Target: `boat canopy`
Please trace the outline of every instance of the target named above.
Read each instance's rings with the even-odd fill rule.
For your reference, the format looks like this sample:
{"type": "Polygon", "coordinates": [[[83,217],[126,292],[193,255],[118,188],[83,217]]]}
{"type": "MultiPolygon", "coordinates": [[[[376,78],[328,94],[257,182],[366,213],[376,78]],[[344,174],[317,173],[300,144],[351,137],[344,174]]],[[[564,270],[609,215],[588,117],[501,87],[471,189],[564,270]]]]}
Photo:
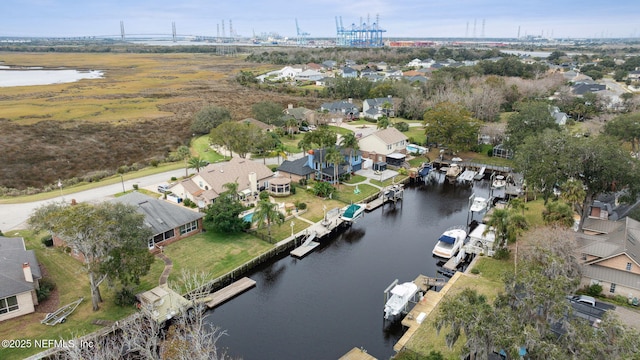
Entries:
{"type": "Polygon", "coordinates": [[[445,236],[444,234],[440,236],[439,241],[441,241],[450,244],[454,244],[456,239],[453,237],[446,235],[445,236]]]}
{"type": "Polygon", "coordinates": [[[353,218],[356,212],[360,209],[360,205],[354,204],[352,204],[346,209],[343,215],[343,217],[348,218],[353,218]]]}

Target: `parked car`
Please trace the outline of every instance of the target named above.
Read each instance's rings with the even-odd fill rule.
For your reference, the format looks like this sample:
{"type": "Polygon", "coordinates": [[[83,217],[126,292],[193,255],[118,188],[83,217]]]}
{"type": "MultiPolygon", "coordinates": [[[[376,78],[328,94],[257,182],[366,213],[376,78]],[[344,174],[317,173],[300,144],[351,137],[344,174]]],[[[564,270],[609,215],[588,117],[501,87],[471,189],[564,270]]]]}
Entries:
{"type": "Polygon", "coordinates": [[[158,185],[158,189],[157,187],[158,192],[163,193],[168,192],[170,185],[166,184],[165,184],[158,185]]]}
{"type": "Polygon", "coordinates": [[[596,307],[596,301],[594,297],[584,295],[580,295],[578,296],[573,296],[572,299],[574,301],[596,307]]]}

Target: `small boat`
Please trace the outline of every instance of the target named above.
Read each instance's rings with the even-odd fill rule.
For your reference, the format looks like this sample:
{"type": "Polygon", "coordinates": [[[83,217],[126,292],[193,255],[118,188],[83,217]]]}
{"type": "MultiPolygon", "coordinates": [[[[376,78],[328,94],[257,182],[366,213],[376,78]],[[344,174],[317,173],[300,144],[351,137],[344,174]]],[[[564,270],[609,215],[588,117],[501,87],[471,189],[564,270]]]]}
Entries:
{"type": "Polygon", "coordinates": [[[467,235],[466,231],[460,227],[453,227],[448,229],[439,237],[437,242],[432,252],[434,256],[441,257],[439,258],[449,259],[455,255],[460,250],[463,245],[467,235]]]}
{"type": "Polygon", "coordinates": [[[385,315],[383,316],[388,320],[392,320],[403,312],[406,311],[409,301],[414,297],[418,290],[418,286],[412,282],[406,282],[401,284],[396,284],[390,291],[391,295],[385,304],[384,311],[385,315]]]}
{"type": "Polygon", "coordinates": [[[455,163],[451,163],[446,173],[446,177],[452,179],[454,179],[458,177],[462,171],[461,167],[457,164],[455,163]]]}
{"type": "Polygon", "coordinates": [[[496,175],[492,183],[492,188],[496,189],[505,187],[506,185],[506,180],[504,176],[502,175],[496,175]]]}
{"type": "Polygon", "coordinates": [[[361,204],[351,204],[345,208],[340,217],[343,221],[351,223],[363,216],[366,206],[361,204]]]}
{"type": "Polygon", "coordinates": [[[489,200],[485,198],[481,197],[475,197],[470,207],[470,211],[473,212],[481,212],[487,209],[489,202],[489,200]]]}

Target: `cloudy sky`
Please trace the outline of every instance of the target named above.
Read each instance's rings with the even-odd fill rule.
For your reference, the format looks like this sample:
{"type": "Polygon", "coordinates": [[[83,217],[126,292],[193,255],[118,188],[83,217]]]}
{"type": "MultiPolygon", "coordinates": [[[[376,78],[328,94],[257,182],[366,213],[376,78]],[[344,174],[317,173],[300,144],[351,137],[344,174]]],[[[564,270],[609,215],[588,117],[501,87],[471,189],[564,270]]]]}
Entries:
{"type": "Polygon", "coordinates": [[[516,37],[520,28],[520,35],[539,35],[558,38],[611,37],[640,37],[640,5],[637,0],[617,0],[613,1],[591,0],[420,0],[304,0],[300,1],[282,0],[217,0],[28,0],[0,0],[0,36],[95,36],[120,34],[120,21],[124,22],[126,34],[171,34],[171,24],[175,21],[178,34],[216,36],[223,20],[227,36],[231,20],[235,34],[242,36],[265,33],[277,33],[283,36],[296,37],[296,17],[302,31],[310,33],[310,37],[334,37],[336,33],[336,16],[341,17],[345,29],[361,21],[374,23],[378,14],[380,27],[386,30],[385,38],[410,37],[516,37]]]}

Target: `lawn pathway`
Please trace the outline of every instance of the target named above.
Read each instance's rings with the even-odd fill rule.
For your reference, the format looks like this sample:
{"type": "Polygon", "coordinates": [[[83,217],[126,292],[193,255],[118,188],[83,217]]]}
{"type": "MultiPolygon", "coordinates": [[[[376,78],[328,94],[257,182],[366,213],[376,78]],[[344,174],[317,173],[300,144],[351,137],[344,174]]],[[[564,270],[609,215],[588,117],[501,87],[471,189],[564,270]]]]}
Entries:
{"type": "Polygon", "coordinates": [[[168,278],[173,266],[172,260],[162,253],[157,254],[157,256],[163,260],[165,264],[165,266],[159,280],[159,285],[163,285],[167,283],[168,278]]]}

